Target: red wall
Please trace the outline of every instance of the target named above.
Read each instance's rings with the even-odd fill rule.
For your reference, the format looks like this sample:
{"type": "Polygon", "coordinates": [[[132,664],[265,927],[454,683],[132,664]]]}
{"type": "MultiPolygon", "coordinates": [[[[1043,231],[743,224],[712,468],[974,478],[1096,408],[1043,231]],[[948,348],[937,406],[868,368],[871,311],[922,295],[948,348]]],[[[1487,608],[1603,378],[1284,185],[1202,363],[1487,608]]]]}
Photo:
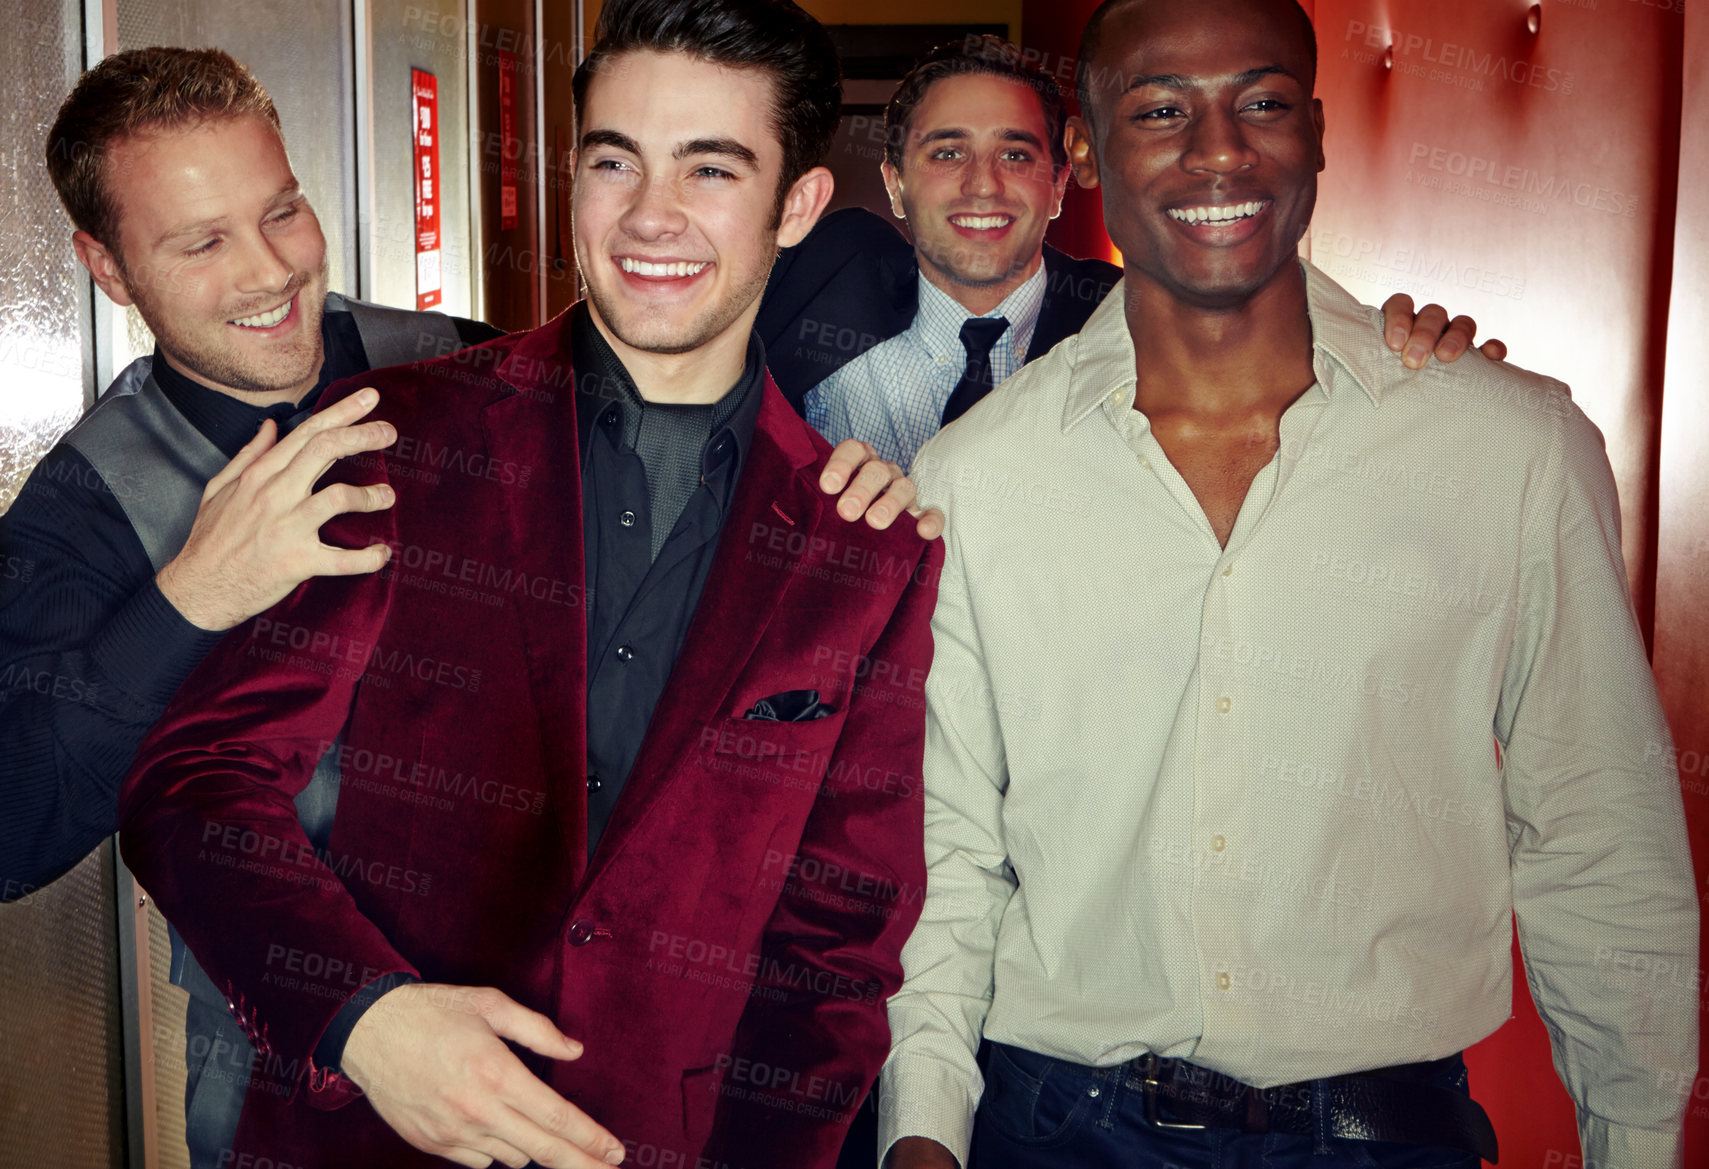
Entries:
{"type": "MultiPolygon", "coordinates": [[[[1709,17],[1695,1],[1684,18],[1683,57],[1686,62],[1679,175],[1661,431],[1654,665],[1675,738],[1698,879],[1700,910],[1709,886],[1709,675],[1709,447],[1709,319],[1709,131],[1709,17]]],[[[1709,1081],[1700,1052],[1699,1073],[1692,1084],[1687,1120],[1686,1166],[1709,1165],[1709,1081]]]]}
{"type": "MultiPolygon", "coordinates": [[[[1477,317],[1483,334],[1506,339],[1517,363],[1571,382],[1576,400],[1602,429],[1620,486],[1628,571],[1676,738],[1700,882],[1709,850],[1709,445],[1709,117],[1709,17],[1680,0],[1321,0],[1305,0],[1318,25],[1329,164],[1306,249],[1312,260],[1371,304],[1398,290],[1477,317]]],[[[1517,977],[1513,1020],[1469,1053],[1475,1093],[1493,1115],[1509,1169],[1580,1169],[1572,1106],[1553,1069],[1546,1033],[1517,977]]],[[[1028,0],[1023,25],[1024,46],[1069,85],[1079,36],[1094,0],[1028,0]]],[[[1076,192],[1048,238],[1074,255],[1110,255],[1097,192],[1076,192]]],[[[1687,1121],[1687,1166],[1709,1165],[1709,1078],[1697,1077],[1687,1121]]],[[[1675,1090],[1674,1069],[1657,1069],[1658,1090],[1675,1090]]]]}

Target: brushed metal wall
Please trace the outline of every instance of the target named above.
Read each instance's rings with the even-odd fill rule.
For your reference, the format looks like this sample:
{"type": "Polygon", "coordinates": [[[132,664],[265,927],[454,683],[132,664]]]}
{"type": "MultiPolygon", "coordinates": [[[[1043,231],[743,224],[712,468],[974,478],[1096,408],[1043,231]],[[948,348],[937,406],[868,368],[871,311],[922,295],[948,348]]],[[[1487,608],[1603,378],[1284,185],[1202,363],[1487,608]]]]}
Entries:
{"type": "MultiPolygon", "coordinates": [[[[40,1165],[117,1166],[125,1159],[123,1052],[112,850],[109,844],[44,891],[6,890],[15,901],[0,906],[0,1169],[31,1169],[40,1165]]],[[[0,511],[9,506],[32,467],[83,410],[91,349],[87,345],[88,287],[69,247],[70,227],[41,163],[46,132],[82,65],[83,37],[80,5],[66,0],[22,0],[0,42],[0,142],[4,143],[9,181],[0,206],[0,511]]],[[[8,564],[7,572],[28,573],[33,566],[8,564]]]]}
{"type": "Polygon", "coordinates": [[[440,185],[443,298],[439,308],[454,315],[478,316],[470,235],[470,140],[467,87],[469,32],[465,0],[371,0],[369,33],[372,166],[366,193],[371,202],[365,236],[363,295],[386,304],[415,308],[414,215],[411,94],[411,68],[422,69],[438,77],[441,171],[450,180],[440,185]]]}

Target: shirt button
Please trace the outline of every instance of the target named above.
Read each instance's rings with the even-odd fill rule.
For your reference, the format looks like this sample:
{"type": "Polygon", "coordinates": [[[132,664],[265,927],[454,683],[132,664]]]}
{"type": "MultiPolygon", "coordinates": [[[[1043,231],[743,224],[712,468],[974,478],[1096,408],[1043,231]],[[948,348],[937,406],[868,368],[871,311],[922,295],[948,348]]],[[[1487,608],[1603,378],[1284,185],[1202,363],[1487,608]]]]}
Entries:
{"type": "Polygon", "coordinates": [[[1231,982],[1230,976],[1226,973],[1219,973],[1216,978],[1217,989],[1225,991],[1230,990],[1231,982]]]}
{"type": "Polygon", "coordinates": [[[1231,562],[1224,570],[1221,575],[1225,578],[1231,576],[1234,568],[1233,564],[1231,562]]]}
{"type": "Polygon", "coordinates": [[[1142,455],[1139,459],[1142,466],[1147,469],[1150,469],[1151,465],[1148,457],[1142,455]]]}
{"type": "Polygon", "coordinates": [[[628,528],[634,526],[636,521],[636,514],[631,510],[624,510],[619,514],[618,519],[621,526],[628,528]]]}
{"type": "Polygon", "coordinates": [[[601,777],[597,775],[589,775],[586,781],[586,789],[588,793],[597,793],[601,791],[603,787],[603,782],[601,777]]]}
{"type": "Polygon", "coordinates": [[[620,646],[615,650],[615,654],[618,660],[625,662],[631,661],[635,655],[633,648],[626,644],[620,646]]]}
{"type": "Polygon", "coordinates": [[[604,414],[602,420],[607,427],[613,427],[617,425],[619,421],[620,413],[616,407],[612,407],[604,414]]]}
{"type": "MultiPolygon", "coordinates": [[[[1225,696],[1218,699],[1216,708],[1219,713],[1226,714],[1230,712],[1232,708],[1232,701],[1229,697],[1225,696]]],[[[621,657],[621,649],[619,652],[621,657]]]]}
{"type": "Polygon", "coordinates": [[[587,944],[594,937],[594,926],[592,922],[586,919],[578,919],[570,926],[568,934],[571,945],[580,947],[587,944]]]}
{"type": "Polygon", "coordinates": [[[1210,846],[1213,852],[1220,853],[1224,851],[1226,847],[1226,841],[1224,836],[1220,835],[1213,835],[1210,842],[1210,846]]]}

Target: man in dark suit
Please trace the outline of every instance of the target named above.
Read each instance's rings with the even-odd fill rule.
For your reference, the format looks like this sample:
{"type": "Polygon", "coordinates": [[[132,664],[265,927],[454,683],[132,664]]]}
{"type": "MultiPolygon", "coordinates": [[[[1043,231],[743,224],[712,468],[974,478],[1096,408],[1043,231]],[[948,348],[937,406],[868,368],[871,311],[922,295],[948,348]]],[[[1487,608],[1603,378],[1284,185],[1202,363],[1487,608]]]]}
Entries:
{"type": "Polygon", "coordinates": [[[1068,175],[1062,141],[1063,109],[1059,88],[998,37],[975,37],[941,46],[924,56],[903,80],[886,108],[886,148],[882,169],[894,214],[907,222],[913,244],[868,210],[850,208],[828,215],[800,246],[784,251],[772,275],[758,323],[778,385],[814,426],[831,441],[857,437],[905,467],[924,440],[1030,357],[1043,353],[1079,328],[1122,273],[1103,260],[1077,260],[1043,244],[1045,229],[1059,211],[1068,175]]]}
{"type": "Polygon", "coordinates": [[[619,0],[603,10],[597,47],[576,74],[575,243],[590,298],[544,328],[328,389],[333,401],[371,384],[400,440],[389,450],[339,464],[335,476],[395,491],[396,507],[329,525],[329,543],[389,546],[390,566],[378,575],[312,581],[222,644],[184,686],[140,752],[121,799],[124,854],[222,987],[261,1056],[231,1155],[295,1165],[421,1165],[434,1153],[466,1165],[592,1166],[633,1154],[642,1165],[827,1166],[889,1047],[883,1003],[900,982],[899,949],[918,914],[924,871],[919,769],[937,545],[833,518],[817,484],[829,450],[791,411],[767,375],[752,324],[775,248],[803,237],[830,196],[823,156],[840,106],[834,52],[822,27],[783,0],[619,0]],[[326,841],[306,836],[292,803],[318,765],[337,769],[338,806],[326,841]]]}
{"type": "MultiPolygon", "coordinates": [[[[767,347],[770,371],[787,399],[830,441],[863,440],[882,457],[907,467],[921,444],[1008,376],[1077,331],[1122,275],[1120,268],[1099,259],[1075,259],[1043,243],[1047,224],[1059,213],[1068,178],[1063,100],[1054,78],[1022,60],[1020,49],[996,36],[970,36],[932,49],[904,78],[886,108],[883,173],[894,216],[906,221],[913,244],[869,210],[850,207],[825,216],[800,245],[785,249],[773,270],[756,326],[767,347]]],[[[1411,298],[1401,294],[1385,303],[1385,336],[1410,367],[1421,367],[1431,354],[1451,362],[1472,343],[1476,323],[1429,304],[1413,318],[1411,298]]],[[[1483,347],[1491,358],[1505,357],[1505,345],[1493,340],[1483,347]]]]}

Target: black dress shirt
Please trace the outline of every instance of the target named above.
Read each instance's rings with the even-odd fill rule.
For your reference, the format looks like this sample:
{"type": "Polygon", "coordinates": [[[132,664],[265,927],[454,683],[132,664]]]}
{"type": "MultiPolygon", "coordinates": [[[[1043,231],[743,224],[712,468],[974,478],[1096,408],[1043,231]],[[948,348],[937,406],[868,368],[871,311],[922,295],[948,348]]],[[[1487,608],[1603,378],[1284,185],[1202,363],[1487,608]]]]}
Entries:
{"type": "Polygon", "coordinates": [[[712,405],[682,406],[646,402],[594,323],[584,303],[573,311],[571,331],[582,461],[583,521],[588,607],[588,845],[591,856],[609,822],[694,615],[712,563],[762,401],[766,360],[757,336],[750,337],[744,370],[728,394],[712,405]]]}
{"type": "MultiPolygon", "coordinates": [[[[314,410],[325,388],[334,381],[371,369],[352,314],[345,312],[326,312],[322,317],[323,362],[316,384],[297,404],[281,403],[266,407],[254,406],[225,393],[208,388],[176,370],[156,348],[153,360],[154,378],[169,401],[229,459],[254,437],[262,421],[273,418],[282,436],[314,410]]],[[[486,332],[479,341],[502,334],[486,326],[466,322],[486,332]]],[[[465,333],[464,322],[459,321],[459,333],[465,333]]],[[[476,343],[464,337],[465,344],[476,343]]]]}
{"type": "MultiPolygon", "coordinates": [[[[78,451],[61,442],[41,460],[0,522],[0,796],[0,901],[13,901],[63,874],[116,829],[116,792],[142,738],[181,683],[222,634],[201,630],[184,619],[158,589],[150,561],[113,490],[78,451]]],[[[311,409],[326,384],[370,369],[354,320],[347,311],[323,315],[324,359],[317,384],[300,405],[257,407],[200,385],[173,370],[156,351],[153,369],[163,394],[219,449],[231,457],[254,435],[264,417],[275,417],[284,433],[311,409]]],[[[478,322],[456,321],[464,344],[484,342],[502,333],[478,322]]]]}

